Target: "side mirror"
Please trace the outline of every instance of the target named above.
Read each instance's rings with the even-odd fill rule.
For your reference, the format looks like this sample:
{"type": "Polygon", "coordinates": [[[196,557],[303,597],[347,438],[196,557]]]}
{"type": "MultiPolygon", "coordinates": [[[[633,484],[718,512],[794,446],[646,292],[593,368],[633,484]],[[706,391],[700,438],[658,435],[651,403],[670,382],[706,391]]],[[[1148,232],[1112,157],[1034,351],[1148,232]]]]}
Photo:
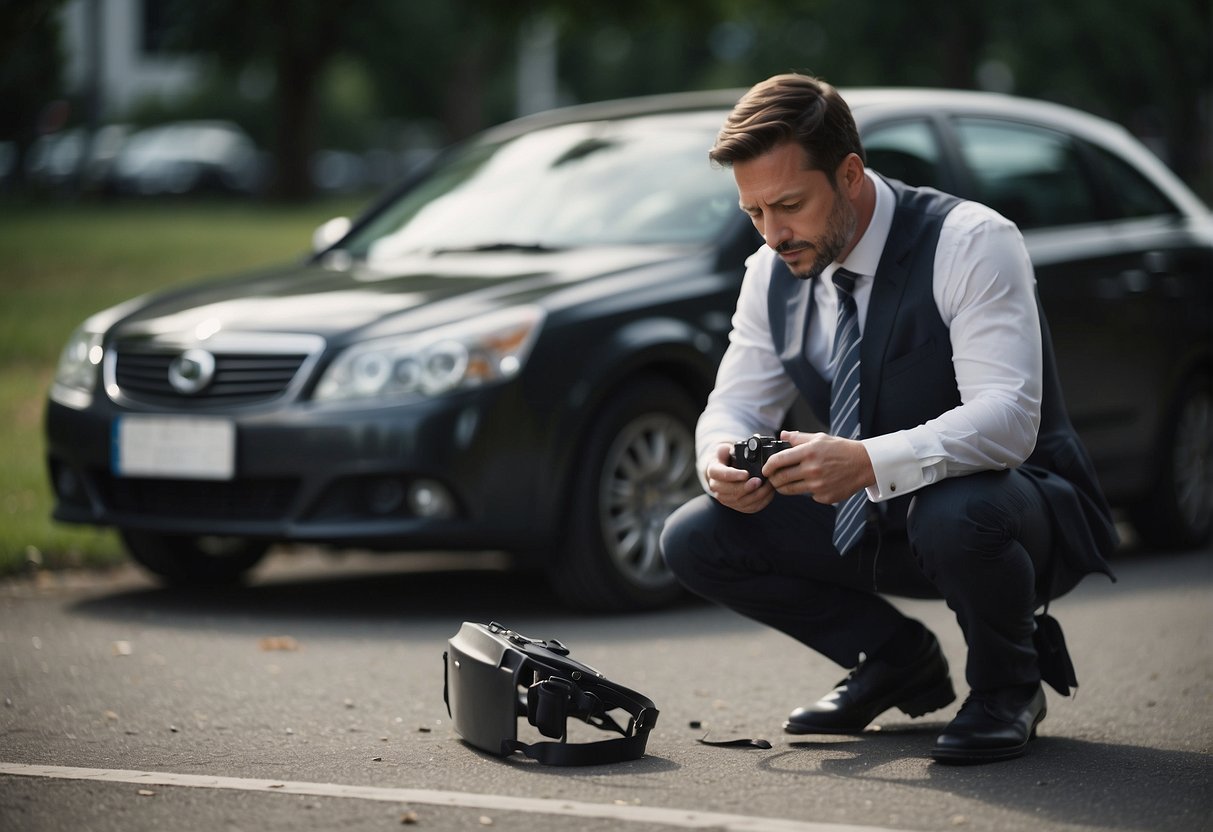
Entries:
{"type": "Polygon", "coordinates": [[[315,254],[326,250],[345,236],[349,231],[352,224],[350,218],[342,216],[331,219],[321,225],[312,234],[312,249],[315,254]]]}

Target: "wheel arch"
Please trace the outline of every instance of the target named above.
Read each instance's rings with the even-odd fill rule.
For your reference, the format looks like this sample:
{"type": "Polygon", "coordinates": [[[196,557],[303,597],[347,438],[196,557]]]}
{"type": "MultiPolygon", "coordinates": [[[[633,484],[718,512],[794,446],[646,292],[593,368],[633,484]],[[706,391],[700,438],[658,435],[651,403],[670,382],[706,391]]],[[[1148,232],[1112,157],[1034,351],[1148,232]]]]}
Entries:
{"type": "MultiPolygon", "coordinates": [[[[519,553],[524,564],[548,569],[551,558],[558,555],[575,527],[573,514],[577,510],[582,461],[596,432],[610,413],[611,404],[630,389],[652,383],[668,385],[689,403],[691,412],[700,412],[713,385],[720,356],[713,353],[714,339],[685,321],[671,318],[649,319],[626,325],[595,341],[593,348],[576,362],[577,376],[562,393],[552,434],[560,439],[550,444],[551,493],[555,496],[543,521],[551,531],[548,545],[519,553]]],[[[723,343],[716,346],[722,355],[723,343]]],[[[694,423],[688,425],[693,435],[694,423]]]]}
{"type": "MultiPolygon", "coordinates": [[[[619,329],[608,339],[599,344],[582,364],[579,379],[565,392],[561,410],[565,415],[559,428],[563,435],[575,437],[572,442],[563,443],[565,448],[580,446],[593,429],[604,404],[640,377],[654,377],[677,387],[701,408],[712,388],[719,359],[705,343],[712,338],[683,321],[667,318],[639,321],[619,329]]],[[[562,490],[561,513],[568,506],[570,482],[576,471],[575,458],[567,456],[556,461],[562,490]]]]}
{"type": "Polygon", "coordinates": [[[687,392],[687,387],[656,369],[661,365],[650,364],[604,393],[574,447],[584,455],[569,466],[562,487],[560,515],[555,518],[556,545],[547,551],[543,566],[555,591],[576,607],[605,610],[639,609],[665,605],[682,593],[675,578],[662,568],[656,537],[669,512],[700,491],[694,475],[694,427],[701,405],[687,392]],[[622,468],[620,460],[631,455],[639,442],[648,445],[654,435],[665,437],[658,447],[683,449],[668,456],[657,452],[639,472],[630,464],[622,468]],[[636,485],[636,491],[618,501],[607,497],[615,488],[604,483],[607,472],[636,485]],[[614,523],[625,518],[626,535],[614,523]],[[653,491],[654,475],[662,482],[658,490],[653,491]]]}

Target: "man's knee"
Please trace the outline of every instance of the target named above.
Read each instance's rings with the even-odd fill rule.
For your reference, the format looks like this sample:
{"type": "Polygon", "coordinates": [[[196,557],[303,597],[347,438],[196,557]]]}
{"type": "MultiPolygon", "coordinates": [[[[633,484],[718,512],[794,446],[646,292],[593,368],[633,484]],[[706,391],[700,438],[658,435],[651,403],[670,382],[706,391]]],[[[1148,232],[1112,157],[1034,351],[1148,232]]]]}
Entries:
{"type": "Polygon", "coordinates": [[[1003,559],[1014,553],[1017,557],[1026,550],[1032,558],[1046,557],[1049,537],[1047,510],[1031,487],[1016,479],[1016,472],[1000,471],[946,479],[918,492],[910,503],[910,512],[906,516],[906,531],[919,564],[931,580],[933,572],[958,566],[971,569],[977,563],[1003,559]]]}
{"type": "Polygon", "coordinates": [[[687,584],[687,578],[694,575],[699,571],[696,565],[702,550],[701,546],[693,545],[692,539],[701,534],[705,524],[705,515],[710,509],[710,499],[705,495],[691,500],[672,513],[666,520],[660,538],[660,549],[667,566],[680,581],[687,584]]]}
{"type": "Polygon", "coordinates": [[[749,522],[750,515],[738,514],[705,495],[689,501],[667,518],[660,540],[660,547],[667,566],[685,586],[696,593],[712,597],[719,592],[722,585],[728,585],[740,577],[770,571],[754,542],[754,532],[749,522]]]}
{"type": "Polygon", "coordinates": [[[924,489],[914,496],[907,517],[907,530],[912,548],[927,576],[957,560],[971,562],[974,557],[997,558],[1014,538],[1014,529],[1023,519],[1016,514],[1022,510],[999,489],[997,476],[974,475],[969,477],[950,478],[924,489]]]}

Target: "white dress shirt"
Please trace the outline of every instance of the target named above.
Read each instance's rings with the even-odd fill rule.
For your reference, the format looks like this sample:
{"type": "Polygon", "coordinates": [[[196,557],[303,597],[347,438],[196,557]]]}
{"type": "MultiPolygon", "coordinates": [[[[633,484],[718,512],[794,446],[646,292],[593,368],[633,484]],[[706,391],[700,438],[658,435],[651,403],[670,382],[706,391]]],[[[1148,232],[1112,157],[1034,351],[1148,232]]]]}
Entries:
{"type": "MultiPolygon", "coordinates": [[[[933,295],[942,320],[948,328],[961,405],[916,427],[862,440],[875,470],[876,484],[867,489],[869,499],[878,502],[909,493],[946,477],[1017,466],[1033,452],[1039,427],[1042,380],[1042,348],[1033,269],[1017,226],[983,205],[963,201],[946,216],[940,231],[934,264],[933,295]]],[[[765,245],[749,258],[733,321],[729,345],[719,368],[716,384],[696,429],[700,479],[707,488],[705,470],[722,442],[732,443],[756,432],[775,435],[798,392],[782,366],[772,340],[766,306],[774,251],[765,245]]],[[[893,219],[895,196],[888,184],[868,171],[876,190],[875,212],[865,233],[845,261],[832,263],[818,280],[804,281],[802,291],[815,293],[806,341],[807,360],[827,381],[837,313],[837,292],[830,277],[841,266],[859,275],[854,292],[862,336],[873,280],[893,219]]]]}

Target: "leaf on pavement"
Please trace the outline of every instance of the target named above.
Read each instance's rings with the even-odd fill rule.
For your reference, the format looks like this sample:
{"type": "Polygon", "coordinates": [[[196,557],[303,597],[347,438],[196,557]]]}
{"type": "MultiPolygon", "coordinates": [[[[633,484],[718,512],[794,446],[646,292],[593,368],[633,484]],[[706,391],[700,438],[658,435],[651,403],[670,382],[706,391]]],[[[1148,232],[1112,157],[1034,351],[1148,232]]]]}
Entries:
{"type": "Polygon", "coordinates": [[[289,636],[271,636],[260,639],[260,649],[264,651],[295,651],[299,649],[298,642],[293,638],[289,636]]]}

